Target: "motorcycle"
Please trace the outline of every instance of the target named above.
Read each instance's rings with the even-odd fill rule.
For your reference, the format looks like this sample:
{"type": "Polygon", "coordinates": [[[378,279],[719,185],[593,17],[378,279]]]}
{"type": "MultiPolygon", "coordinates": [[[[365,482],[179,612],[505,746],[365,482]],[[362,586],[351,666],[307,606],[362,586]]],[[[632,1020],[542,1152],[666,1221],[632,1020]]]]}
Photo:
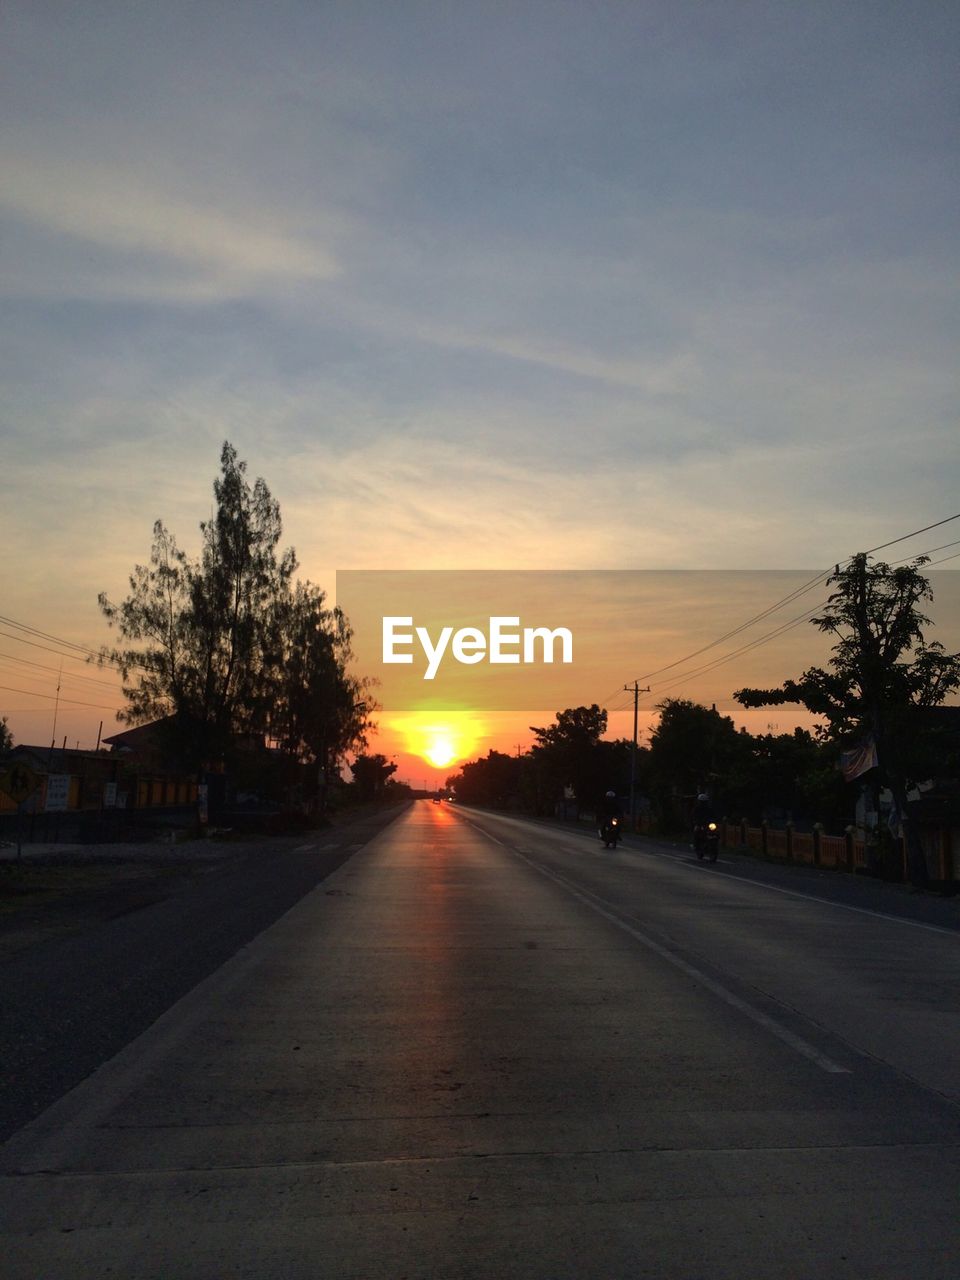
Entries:
{"type": "Polygon", "coordinates": [[[606,849],[612,848],[616,849],[620,836],[620,828],[619,819],[615,817],[610,817],[604,822],[599,831],[599,835],[606,849]]]}
{"type": "Polygon", "coordinates": [[[706,823],[699,824],[694,827],[694,847],[698,860],[706,860],[713,863],[717,862],[719,847],[719,828],[717,822],[711,821],[706,823]]]}

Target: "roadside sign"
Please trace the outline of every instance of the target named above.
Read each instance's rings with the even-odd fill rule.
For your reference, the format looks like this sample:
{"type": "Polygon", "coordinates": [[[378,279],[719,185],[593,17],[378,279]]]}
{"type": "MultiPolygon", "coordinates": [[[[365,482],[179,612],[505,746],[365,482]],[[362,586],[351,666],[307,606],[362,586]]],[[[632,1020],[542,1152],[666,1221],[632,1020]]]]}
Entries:
{"type": "Polygon", "coordinates": [[[67,774],[48,775],[47,783],[45,809],[48,812],[62,812],[68,809],[71,775],[67,774]]]}
{"type": "Polygon", "coordinates": [[[24,764],[16,763],[0,774],[0,789],[19,805],[38,789],[42,783],[42,776],[24,764]]]}

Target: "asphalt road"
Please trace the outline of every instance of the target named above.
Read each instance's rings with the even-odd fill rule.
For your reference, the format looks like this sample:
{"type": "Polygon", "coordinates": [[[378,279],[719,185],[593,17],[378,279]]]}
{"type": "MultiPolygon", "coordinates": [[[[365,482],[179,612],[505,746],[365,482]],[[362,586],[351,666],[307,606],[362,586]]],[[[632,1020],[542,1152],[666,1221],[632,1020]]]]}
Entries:
{"type": "MultiPolygon", "coordinates": [[[[216,847],[219,865],[208,867],[199,882],[178,876],[173,891],[161,882],[105,889],[103,902],[88,912],[65,903],[64,914],[69,923],[75,913],[80,923],[75,929],[59,929],[51,939],[4,957],[0,967],[0,1142],[28,1122],[136,1037],[177,1000],[283,914],[397,814],[394,809],[331,829],[306,843],[303,836],[269,840],[260,846],[216,847]]],[[[136,856],[164,857],[163,846],[135,847],[136,856]]],[[[168,870],[176,872],[183,848],[170,849],[168,870]]],[[[87,846],[74,855],[82,859],[97,855],[97,846],[87,846]]],[[[6,926],[16,931],[15,919],[6,926]]]]}
{"type": "Polygon", "coordinates": [[[6,1277],[311,1277],[647,1277],[715,1280],[954,1279],[960,1256],[960,942],[950,904],[930,903],[936,919],[920,919],[909,898],[868,886],[860,900],[831,901],[830,883],[726,860],[706,868],[682,852],[642,844],[605,854],[585,835],[424,802],[414,806],[165,1013],[105,1066],[10,1139],[2,1151],[4,1268],[6,1277]]]}

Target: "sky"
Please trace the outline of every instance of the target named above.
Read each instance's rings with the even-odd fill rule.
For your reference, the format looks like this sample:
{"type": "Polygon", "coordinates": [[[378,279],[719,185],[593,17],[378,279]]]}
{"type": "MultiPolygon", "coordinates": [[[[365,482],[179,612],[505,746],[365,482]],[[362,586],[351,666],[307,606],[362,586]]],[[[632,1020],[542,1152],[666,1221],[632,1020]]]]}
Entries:
{"type": "MultiPolygon", "coordinates": [[[[295,2],[138,4],[7,0],[0,18],[0,434],[0,614],[56,637],[95,647],[108,638],[96,595],[122,596],[133,563],[145,561],[158,516],[193,550],[226,438],[276,495],[303,574],[332,592],[337,569],[811,569],[947,517],[957,510],[957,128],[960,9],[945,3],[546,3],[295,2]]],[[[0,706],[19,740],[49,740],[58,655],[0,634],[0,706]]],[[[58,710],[61,733],[92,747],[101,708],[119,705],[100,674],[67,662],[73,676],[58,710]]],[[[948,541],[950,526],[902,547],[904,555],[948,541]]],[[[611,672],[610,687],[637,672],[611,672]]]]}

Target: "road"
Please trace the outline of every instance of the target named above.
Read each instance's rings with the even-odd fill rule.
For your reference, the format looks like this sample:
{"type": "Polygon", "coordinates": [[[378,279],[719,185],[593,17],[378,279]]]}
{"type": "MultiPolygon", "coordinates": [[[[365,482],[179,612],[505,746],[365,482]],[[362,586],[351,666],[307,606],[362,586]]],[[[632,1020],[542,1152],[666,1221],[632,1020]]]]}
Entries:
{"type": "Polygon", "coordinates": [[[113,1059],[9,1140],[2,1152],[5,1277],[269,1278],[398,1277],[655,1277],[668,1280],[956,1278],[960,1256],[960,935],[942,903],[931,920],[899,917],[898,898],[835,902],[783,870],[758,881],[736,861],[705,868],[684,854],[644,843],[606,855],[587,835],[421,801],[375,837],[295,906],[175,1004],[113,1059]]]}

